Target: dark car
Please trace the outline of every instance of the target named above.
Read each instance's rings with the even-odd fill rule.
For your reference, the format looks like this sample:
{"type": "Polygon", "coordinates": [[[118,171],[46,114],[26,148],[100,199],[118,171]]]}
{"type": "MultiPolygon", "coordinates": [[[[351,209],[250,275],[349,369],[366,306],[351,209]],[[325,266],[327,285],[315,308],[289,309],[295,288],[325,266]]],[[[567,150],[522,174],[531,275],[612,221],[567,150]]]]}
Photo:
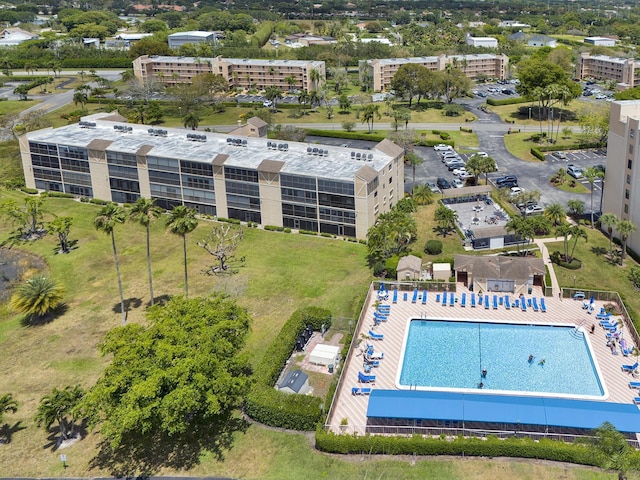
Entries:
{"type": "Polygon", "coordinates": [[[447,189],[453,188],[452,187],[449,181],[446,179],[442,177],[439,177],[436,182],[437,186],[442,190],[447,189]]]}
{"type": "Polygon", "coordinates": [[[453,161],[455,162],[448,163],[447,166],[448,170],[451,171],[465,166],[465,163],[462,161],[453,161]]]}
{"type": "Polygon", "coordinates": [[[517,182],[513,181],[507,181],[509,182],[505,182],[497,186],[502,189],[505,188],[512,189],[510,188],[516,187],[518,186],[517,182]]]}
{"type": "Polygon", "coordinates": [[[515,91],[512,89],[503,89],[502,92],[502,94],[507,95],[511,95],[515,94],[515,91]]]}
{"type": "Polygon", "coordinates": [[[509,187],[516,186],[517,186],[517,177],[513,175],[506,175],[495,180],[495,184],[500,188],[505,188],[507,183],[512,183],[514,184],[509,187]]]}

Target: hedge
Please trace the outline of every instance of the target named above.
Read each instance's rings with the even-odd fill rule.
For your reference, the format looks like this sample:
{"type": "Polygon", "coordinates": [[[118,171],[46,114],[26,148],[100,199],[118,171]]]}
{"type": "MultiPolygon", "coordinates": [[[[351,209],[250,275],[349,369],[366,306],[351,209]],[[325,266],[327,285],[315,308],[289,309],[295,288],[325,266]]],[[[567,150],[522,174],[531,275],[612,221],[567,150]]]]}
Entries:
{"type": "Polygon", "coordinates": [[[529,101],[524,97],[512,97],[514,98],[499,99],[487,98],[486,103],[493,106],[498,106],[516,104],[525,103],[529,101]]]}
{"type": "Polygon", "coordinates": [[[545,161],[546,158],[544,153],[542,153],[538,147],[531,147],[530,152],[532,155],[542,161],[545,161]]]}
{"type": "Polygon", "coordinates": [[[45,191],[43,192],[42,192],[41,196],[46,197],[67,198],[75,198],[75,195],[67,193],[52,191],[45,191]]]}
{"type": "Polygon", "coordinates": [[[606,141],[603,145],[597,142],[585,142],[579,143],[556,145],[549,145],[533,147],[543,152],[555,151],[564,150],[572,150],[590,148],[601,148],[606,146],[606,141]]]}
{"type": "Polygon", "coordinates": [[[419,141],[415,143],[420,146],[431,147],[432,147],[439,144],[446,144],[455,147],[455,141],[451,140],[443,141],[445,140],[419,140],[419,141]]]}
{"type": "MultiPolygon", "coordinates": [[[[494,457],[513,457],[541,459],[585,465],[602,466],[608,461],[592,447],[577,443],[568,443],[543,438],[538,441],[528,438],[519,438],[499,439],[494,436],[489,436],[485,439],[456,437],[453,441],[445,438],[426,438],[419,435],[408,437],[373,435],[341,435],[326,431],[319,426],[316,430],[316,448],[327,453],[355,454],[428,455],[464,455],[494,457]]],[[[638,457],[635,452],[629,456],[638,457]]]]}
{"type": "Polygon", "coordinates": [[[275,340],[271,343],[260,364],[256,368],[253,378],[254,382],[252,388],[244,402],[244,411],[253,419],[264,424],[276,427],[298,430],[313,430],[322,418],[321,406],[322,400],[318,397],[282,393],[273,388],[292,352],[298,337],[307,325],[319,331],[324,323],[326,330],[331,326],[331,314],[329,310],[316,307],[307,307],[295,311],[283,326],[275,340]]]}
{"type": "Polygon", "coordinates": [[[106,58],[94,57],[84,57],[80,58],[64,58],[61,63],[62,68],[82,69],[113,68],[121,68],[130,69],[133,61],[127,57],[106,58]]]}
{"type": "Polygon", "coordinates": [[[366,140],[379,142],[385,139],[387,137],[381,134],[357,132],[351,132],[331,130],[305,129],[307,134],[312,136],[340,138],[354,140],[366,140]]]}
{"type": "Polygon", "coordinates": [[[25,187],[21,187],[20,190],[24,193],[33,195],[39,193],[38,189],[31,188],[25,187]]]}

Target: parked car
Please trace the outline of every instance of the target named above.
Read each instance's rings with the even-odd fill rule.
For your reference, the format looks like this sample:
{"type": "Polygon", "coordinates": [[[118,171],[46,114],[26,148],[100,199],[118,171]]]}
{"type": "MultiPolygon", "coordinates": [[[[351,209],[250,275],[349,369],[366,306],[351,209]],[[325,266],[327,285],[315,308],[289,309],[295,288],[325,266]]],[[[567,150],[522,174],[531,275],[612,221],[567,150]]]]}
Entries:
{"type": "Polygon", "coordinates": [[[263,106],[268,108],[273,106],[273,102],[271,100],[267,100],[263,102],[263,106]]]}
{"type": "Polygon", "coordinates": [[[544,208],[538,205],[530,205],[532,206],[527,206],[525,209],[525,214],[526,216],[543,214],[542,213],[544,212],[544,208]]]}
{"type": "Polygon", "coordinates": [[[460,167],[453,170],[452,172],[454,176],[458,177],[462,174],[467,172],[465,166],[461,167],[460,167]]]}
{"type": "Polygon", "coordinates": [[[509,187],[517,186],[517,177],[514,175],[506,175],[495,180],[495,184],[500,188],[505,188],[507,183],[512,183],[514,184],[509,187]]]}
{"type": "Polygon", "coordinates": [[[439,177],[436,183],[437,185],[441,190],[448,189],[452,188],[452,186],[448,180],[442,177],[439,177]]]}
{"type": "Polygon", "coordinates": [[[487,93],[482,91],[480,91],[479,93],[478,91],[478,96],[482,97],[480,98],[485,98],[487,97],[487,93]]]}
{"type": "Polygon", "coordinates": [[[512,198],[517,196],[526,191],[524,190],[526,189],[517,186],[509,188],[511,189],[509,193],[512,198]]]}
{"type": "Polygon", "coordinates": [[[502,94],[507,95],[511,95],[515,94],[515,91],[512,89],[503,89],[501,92],[502,94]]]}
{"type": "Polygon", "coordinates": [[[518,203],[517,202],[516,206],[520,211],[524,211],[526,208],[533,207],[537,206],[537,202],[534,200],[529,200],[529,201],[518,203]]]}
{"type": "Polygon", "coordinates": [[[579,179],[583,177],[582,173],[582,169],[578,166],[571,164],[570,163],[567,167],[567,173],[571,176],[576,179],[579,179]]]}
{"type": "Polygon", "coordinates": [[[458,161],[456,162],[452,162],[447,164],[447,167],[449,171],[452,171],[456,169],[463,168],[465,165],[466,164],[462,161],[458,161]]]}
{"type": "Polygon", "coordinates": [[[597,95],[596,96],[595,98],[599,100],[606,99],[607,99],[607,95],[601,93],[597,95]]]}
{"type": "Polygon", "coordinates": [[[457,178],[452,181],[452,185],[456,188],[461,188],[464,186],[464,182],[461,180],[457,178]]]}
{"type": "Polygon", "coordinates": [[[451,145],[445,144],[436,144],[438,145],[434,145],[433,149],[436,151],[448,151],[453,150],[453,147],[451,145]]]}
{"type": "Polygon", "coordinates": [[[463,165],[465,164],[463,159],[460,157],[449,157],[445,159],[444,163],[448,166],[453,163],[460,163],[463,165]]]}
{"type": "Polygon", "coordinates": [[[440,189],[434,182],[426,182],[426,186],[433,192],[436,193],[442,193],[440,189]]]}
{"type": "Polygon", "coordinates": [[[444,151],[439,153],[442,158],[444,158],[450,156],[459,156],[459,155],[455,150],[451,149],[450,150],[444,151]]]}
{"type": "Polygon", "coordinates": [[[590,90],[584,90],[582,95],[585,96],[592,96],[593,94],[594,93],[590,90]]]}
{"type": "Polygon", "coordinates": [[[480,152],[476,152],[469,156],[478,156],[484,158],[488,158],[489,155],[485,152],[481,151],[480,152]]]}
{"type": "Polygon", "coordinates": [[[563,152],[561,151],[557,151],[552,153],[553,156],[561,160],[565,160],[567,159],[567,155],[563,152]]]}

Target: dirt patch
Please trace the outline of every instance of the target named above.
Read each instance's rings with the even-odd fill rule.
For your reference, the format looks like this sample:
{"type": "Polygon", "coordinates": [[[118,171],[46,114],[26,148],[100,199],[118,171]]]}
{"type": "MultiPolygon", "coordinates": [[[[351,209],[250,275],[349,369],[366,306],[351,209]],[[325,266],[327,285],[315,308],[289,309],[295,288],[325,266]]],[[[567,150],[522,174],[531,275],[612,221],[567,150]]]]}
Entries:
{"type": "Polygon", "coordinates": [[[11,288],[16,282],[26,276],[30,276],[38,272],[46,271],[47,265],[43,259],[35,255],[17,250],[5,248],[0,248],[0,304],[8,299],[11,292],[11,288]]]}

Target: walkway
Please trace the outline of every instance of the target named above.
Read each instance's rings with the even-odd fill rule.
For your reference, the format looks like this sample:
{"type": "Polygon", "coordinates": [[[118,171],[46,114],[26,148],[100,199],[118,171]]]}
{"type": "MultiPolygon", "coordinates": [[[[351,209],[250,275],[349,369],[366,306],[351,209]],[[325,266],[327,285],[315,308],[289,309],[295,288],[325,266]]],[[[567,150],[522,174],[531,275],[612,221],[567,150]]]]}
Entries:
{"type": "Polygon", "coordinates": [[[549,238],[535,239],[534,242],[539,248],[541,253],[541,256],[545,264],[548,268],[551,279],[552,290],[554,298],[557,297],[561,294],[561,290],[555,273],[554,266],[552,262],[547,248],[545,244],[549,243],[565,241],[563,237],[556,237],[554,238],[549,238]]]}

